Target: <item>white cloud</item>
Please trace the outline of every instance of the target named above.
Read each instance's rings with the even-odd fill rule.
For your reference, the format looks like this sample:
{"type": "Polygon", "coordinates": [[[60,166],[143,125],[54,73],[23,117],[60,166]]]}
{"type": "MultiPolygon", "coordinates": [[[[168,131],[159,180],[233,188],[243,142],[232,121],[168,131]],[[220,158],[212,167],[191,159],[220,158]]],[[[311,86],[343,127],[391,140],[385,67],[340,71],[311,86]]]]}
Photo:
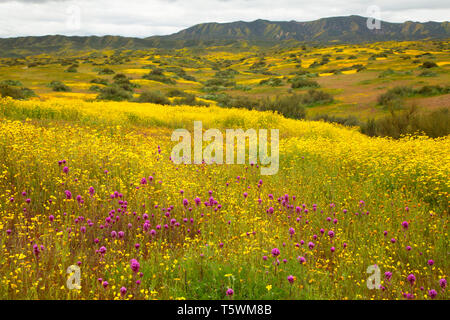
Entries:
{"type": "Polygon", "coordinates": [[[143,37],[173,33],[198,23],[207,22],[228,22],[240,20],[251,21],[255,19],[308,21],[324,17],[348,15],[355,14],[367,16],[367,6],[376,5],[380,7],[382,21],[401,22],[408,20],[419,21],[445,21],[450,15],[450,3],[445,0],[430,0],[426,2],[417,0],[405,0],[397,1],[379,0],[368,3],[362,0],[350,0],[346,1],[332,0],[301,1],[297,0],[184,0],[129,0],[125,1],[111,0],[29,0],[25,1],[0,0],[0,37],[55,34],[76,35],[107,35],[105,34],[143,37]]]}

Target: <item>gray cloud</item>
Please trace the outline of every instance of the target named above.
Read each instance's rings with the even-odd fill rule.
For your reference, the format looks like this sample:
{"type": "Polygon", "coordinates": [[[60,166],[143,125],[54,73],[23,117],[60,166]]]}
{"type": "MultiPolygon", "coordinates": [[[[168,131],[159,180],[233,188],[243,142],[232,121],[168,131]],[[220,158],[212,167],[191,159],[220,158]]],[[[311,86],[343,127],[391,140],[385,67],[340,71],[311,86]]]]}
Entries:
{"type": "Polygon", "coordinates": [[[54,34],[77,35],[103,35],[107,34],[142,37],[153,35],[169,34],[201,22],[228,22],[240,20],[251,21],[256,19],[309,21],[324,17],[356,14],[366,16],[369,5],[379,6],[382,21],[401,22],[408,20],[419,21],[446,21],[450,15],[450,2],[446,0],[401,0],[397,1],[387,0],[376,0],[369,2],[362,0],[317,0],[313,2],[297,0],[132,0],[123,1],[115,0],[99,0],[95,1],[83,0],[0,0],[0,37],[54,34]]]}

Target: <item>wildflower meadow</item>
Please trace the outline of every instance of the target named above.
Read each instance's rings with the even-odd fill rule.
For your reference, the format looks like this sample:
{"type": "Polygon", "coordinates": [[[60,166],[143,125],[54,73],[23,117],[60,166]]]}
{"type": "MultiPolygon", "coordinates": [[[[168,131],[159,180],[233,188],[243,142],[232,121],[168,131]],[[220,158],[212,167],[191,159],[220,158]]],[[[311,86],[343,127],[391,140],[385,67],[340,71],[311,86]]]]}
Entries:
{"type": "Polygon", "coordinates": [[[165,106],[150,103],[86,101],[67,98],[21,101],[2,97],[0,107],[0,299],[7,299],[388,299],[449,299],[448,219],[450,154],[450,137],[432,138],[422,135],[406,135],[399,139],[365,136],[355,128],[324,122],[289,119],[272,112],[219,107],[165,106]],[[191,131],[195,120],[202,121],[204,131],[210,128],[279,129],[279,171],[272,175],[261,175],[260,163],[230,164],[175,164],[171,158],[173,130],[181,127],[191,131]]]}

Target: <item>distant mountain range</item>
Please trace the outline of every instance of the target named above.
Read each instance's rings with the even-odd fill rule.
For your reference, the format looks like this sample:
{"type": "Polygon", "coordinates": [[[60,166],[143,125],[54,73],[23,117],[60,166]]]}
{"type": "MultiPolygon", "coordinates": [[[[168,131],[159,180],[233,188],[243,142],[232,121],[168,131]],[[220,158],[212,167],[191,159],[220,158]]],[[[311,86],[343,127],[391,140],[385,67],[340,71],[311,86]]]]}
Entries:
{"type": "Polygon", "coordinates": [[[441,22],[416,22],[392,23],[381,21],[381,28],[370,30],[367,26],[367,17],[352,16],[324,18],[308,22],[256,20],[252,22],[212,23],[202,23],[167,36],[154,36],[146,38],[138,38],[115,36],[69,36],[56,35],[52,36],[7,38],[0,39],[0,57],[17,56],[54,52],[102,49],[135,49],[158,48],[173,48],[227,44],[239,41],[247,41],[262,44],[271,45],[283,42],[306,42],[327,43],[331,42],[350,43],[358,43],[395,40],[399,41],[433,39],[450,39],[450,25],[449,21],[441,22]]]}

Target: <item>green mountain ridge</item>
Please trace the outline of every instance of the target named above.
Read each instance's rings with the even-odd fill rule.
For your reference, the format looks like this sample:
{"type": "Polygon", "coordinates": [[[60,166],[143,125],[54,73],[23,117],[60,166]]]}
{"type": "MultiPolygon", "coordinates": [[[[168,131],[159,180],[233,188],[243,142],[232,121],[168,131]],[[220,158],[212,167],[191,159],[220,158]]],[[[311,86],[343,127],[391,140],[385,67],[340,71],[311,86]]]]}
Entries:
{"type": "Polygon", "coordinates": [[[0,39],[0,57],[17,57],[36,54],[75,51],[114,49],[135,50],[153,48],[177,48],[197,46],[225,45],[243,41],[247,41],[261,45],[290,44],[300,42],[308,42],[327,43],[331,42],[354,43],[385,41],[408,41],[430,39],[446,39],[450,37],[450,25],[449,21],[441,22],[427,22],[423,23],[409,21],[402,23],[393,23],[381,21],[381,28],[372,30],[367,27],[367,18],[359,16],[338,17],[324,18],[308,22],[256,20],[251,22],[240,21],[228,23],[204,23],[193,26],[171,35],[142,38],[115,36],[67,36],[57,35],[4,38],[0,39]]]}

